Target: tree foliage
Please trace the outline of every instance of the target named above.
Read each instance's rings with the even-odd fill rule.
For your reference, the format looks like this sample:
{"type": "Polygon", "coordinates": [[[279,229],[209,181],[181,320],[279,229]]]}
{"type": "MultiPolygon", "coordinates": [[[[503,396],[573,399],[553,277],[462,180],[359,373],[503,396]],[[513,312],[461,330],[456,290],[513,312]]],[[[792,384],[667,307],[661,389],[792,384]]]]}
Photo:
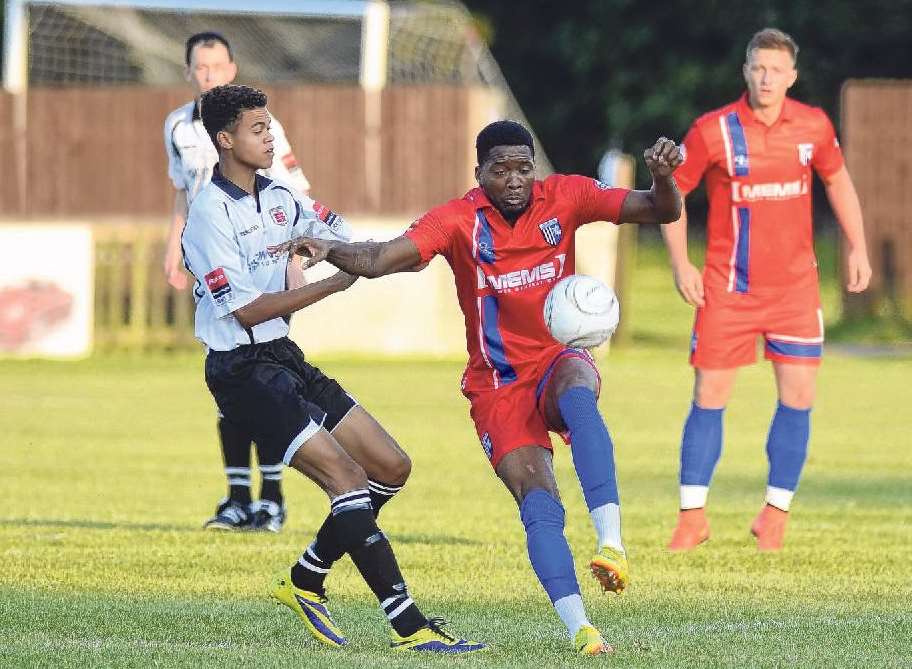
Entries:
{"type": "Polygon", "coordinates": [[[839,95],[844,80],[863,77],[906,78],[912,75],[912,0],[828,0],[768,0],[764,2],[739,3],[716,0],[676,0],[648,3],[631,0],[597,0],[502,2],[498,0],[467,0],[467,4],[486,28],[493,53],[558,172],[593,173],[600,155],[609,147],[637,154],[662,134],[680,140],[695,117],[736,98],[743,90],[741,71],[746,43],[755,31],[771,25],[789,32],[799,44],[799,81],[791,92],[799,100],[825,108],[838,127],[839,95]]]}

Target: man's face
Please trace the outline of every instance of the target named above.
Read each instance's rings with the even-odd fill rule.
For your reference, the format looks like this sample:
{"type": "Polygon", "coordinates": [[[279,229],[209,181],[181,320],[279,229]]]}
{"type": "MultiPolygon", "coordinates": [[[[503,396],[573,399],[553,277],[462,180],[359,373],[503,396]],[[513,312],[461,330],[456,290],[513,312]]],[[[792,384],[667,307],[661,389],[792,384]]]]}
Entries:
{"type": "Polygon", "coordinates": [[[265,107],[244,111],[233,130],[225,130],[219,133],[218,137],[221,148],[232,149],[234,160],[253,169],[268,169],[272,165],[274,154],[273,142],[274,138],[270,131],[271,117],[265,107]]]}
{"type": "Polygon", "coordinates": [[[204,93],[218,86],[229,84],[233,81],[237,73],[237,66],[230,58],[228,50],[223,44],[216,42],[211,45],[202,43],[195,45],[191,51],[190,63],[186,68],[185,77],[193,89],[197,99],[204,93]]]}
{"type": "Polygon", "coordinates": [[[523,145],[493,147],[483,165],[476,167],[475,176],[479,184],[493,205],[509,220],[515,220],[525,211],[529,204],[534,180],[535,167],[530,147],[523,145]]]}
{"type": "Polygon", "coordinates": [[[748,87],[752,106],[761,108],[775,106],[781,104],[784,99],[789,88],[795,83],[798,74],[791,53],[784,49],[753,49],[743,68],[744,77],[748,87]]]}

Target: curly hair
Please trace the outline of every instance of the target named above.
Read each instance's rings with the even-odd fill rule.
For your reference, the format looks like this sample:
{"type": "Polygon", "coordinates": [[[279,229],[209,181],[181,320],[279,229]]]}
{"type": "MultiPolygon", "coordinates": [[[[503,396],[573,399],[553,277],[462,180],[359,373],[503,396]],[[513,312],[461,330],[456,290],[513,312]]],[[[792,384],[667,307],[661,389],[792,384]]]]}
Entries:
{"type": "Polygon", "coordinates": [[[499,120],[491,123],[480,131],[476,139],[476,148],[478,165],[482,165],[493,148],[497,146],[528,146],[534,155],[534,148],[532,135],[522,124],[511,120],[499,120]]]}
{"type": "Polygon", "coordinates": [[[224,130],[233,131],[243,112],[247,110],[262,108],[266,106],[267,100],[266,94],[257,89],[246,86],[229,84],[213,88],[202,96],[200,102],[200,112],[203,124],[214,146],[219,149],[217,134],[224,130]]]}

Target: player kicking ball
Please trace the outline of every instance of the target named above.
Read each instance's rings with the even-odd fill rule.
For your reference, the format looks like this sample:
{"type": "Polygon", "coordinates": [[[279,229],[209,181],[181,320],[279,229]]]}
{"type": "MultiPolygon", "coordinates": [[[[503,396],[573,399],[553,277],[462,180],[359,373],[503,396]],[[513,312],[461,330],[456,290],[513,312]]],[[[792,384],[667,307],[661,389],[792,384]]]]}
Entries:
{"type": "MultiPolygon", "coordinates": [[[[214,88],[201,98],[203,124],[220,156],[212,178],[192,203],[182,243],[186,266],[196,278],[195,334],[208,348],[205,368],[206,382],[222,414],[252,434],[260,446],[315,482],[330,498],[330,513],[319,532],[328,550],[349,554],[391,624],[393,649],[462,654],[486,647],[454,637],[442,630],[442,620],[426,618],[411,598],[390,545],[374,520],[382,504],[400,488],[410,472],[410,460],[387,432],[337,382],[306,362],[300,350],[288,338],[287,316],[352,285],[356,277],[345,272],[293,290],[285,290],[286,263],[266,250],[299,235],[327,230],[312,208],[304,207],[288,186],[256,173],[272,164],[274,149],[265,94],[249,87],[227,85],[214,88]]],[[[321,592],[306,578],[311,560],[306,553],[290,571],[278,577],[270,588],[272,597],[293,610],[317,640],[333,647],[348,642],[330,615],[321,592]]]]}
{"type": "Polygon", "coordinates": [[[388,242],[347,243],[301,238],[276,248],[275,252],[292,251],[309,257],[308,265],[325,259],[345,272],[372,278],[412,269],[442,254],[454,272],[458,300],[465,317],[469,361],[461,383],[483,450],[495,471],[517,503],[526,534],[529,560],[578,652],[589,656],[612,650],[587,617],[564,530],[565,516],[554,475],[549,431],[563,435],[570,443],[573,460],[597,536],[597,551],[589,566],[606,591],[621,592],[628,586],[628,563],[622,540],[612,441],[596,405],[601,382],[592,357],[584,350],[564,347],[551,336],[544,321],[543,308],[548,291],[561,278],[574,273],[574,237],[577,227],[595,221],[666,223],[679,217],[682,201],[671,175],[683,158],[673,142],[663,138],[644,154],[654,182],[651,191],[617,190],[588,177],[554,175],[543,181],[536,181],[532,135],[519,123],[500,120],[485,127],[476,138],[478,188],[423,215],[403,236],[388,242]]]}

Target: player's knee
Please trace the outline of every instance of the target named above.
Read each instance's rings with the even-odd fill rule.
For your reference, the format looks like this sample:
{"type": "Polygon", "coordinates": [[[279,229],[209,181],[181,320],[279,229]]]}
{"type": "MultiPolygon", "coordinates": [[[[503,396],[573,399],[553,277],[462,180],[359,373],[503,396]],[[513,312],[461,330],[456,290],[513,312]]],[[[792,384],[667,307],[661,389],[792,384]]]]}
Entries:
{"type": "Polygon", "coordinates": [[[404,485],[411,473],[412,463],[410,457],[404,452],[399,450],[387,469],[387,480],[392,484],[400,486],[404,485]]]}
{"type": "Polygon", "coordinates": [[[353,490],[368,488],[368,478],[366,472],[359,464],[349,457],[339,457],[333,464],[331,474],[330,489],[331,493],[339,494],[353,490]]]}
{"type": "Polygon", "coordinates": [[[529,490],[524,496],[520,505],[520,519],[528,532],[534,532],[541,526],[545,526],[563,529],[565,522],[565,510],[560,500],[553,492],[540,487],[536,487],[529,490]]]}
{"type": "Polygon", "coordinates": [[[721,380],[707,379],[705,378],[698,381],[695,387],[694,394],[694,401],[700,408],[707,409],[721,409],[725,407],[730,397],[732,389],[731,384],[726,381],[721,380]]]}
{"type": "Polygon", "coordinates": [[[815,400],[815,389],[811,388],[792,388],[784,389],[780,394],[780,402],[787,407],[798,410],[808,410],[812,408],[815,400]]]}

